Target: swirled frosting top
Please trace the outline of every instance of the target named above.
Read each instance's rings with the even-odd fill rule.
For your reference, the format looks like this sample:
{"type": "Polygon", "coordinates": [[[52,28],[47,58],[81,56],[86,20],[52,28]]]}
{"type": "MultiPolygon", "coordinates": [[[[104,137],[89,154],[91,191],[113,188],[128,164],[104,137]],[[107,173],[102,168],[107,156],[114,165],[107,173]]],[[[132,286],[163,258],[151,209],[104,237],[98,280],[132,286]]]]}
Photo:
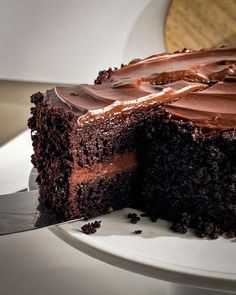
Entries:
{"type": "Polygon", "coordinates": [[[193,121],[197,124],[213,129],[236,129],[236,48],[222,47],[224,48],[195,51],[191,51],[187,50],[171,54],[167,53],[155,55],[149,57],[145,59],[132,61],[130,64],[123,66],[119,69],[100,72],[100,78],[95,85],[82,84],[72,87],[57,87],[46,95],[46,101],[53,104],[58,103],[63,104],[74,112],[78,113],[80,122],[90,121],[99,116],[110,116],[125,110],[136,107],[157,104],[165,104],[168,112],[171,112],[174,116],[193,121]]]}

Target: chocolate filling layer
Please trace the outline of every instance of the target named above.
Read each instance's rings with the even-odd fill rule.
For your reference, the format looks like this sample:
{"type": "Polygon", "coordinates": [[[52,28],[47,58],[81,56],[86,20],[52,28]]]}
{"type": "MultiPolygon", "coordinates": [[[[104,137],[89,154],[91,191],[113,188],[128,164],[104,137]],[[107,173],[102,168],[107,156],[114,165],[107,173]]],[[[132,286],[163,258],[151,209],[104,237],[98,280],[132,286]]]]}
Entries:
{"type": "Polygon", "coordinates": [[[79,167],[73,168],[70,178],[70,185],[73,187],[79,184],[84,183],[102,176],[113,175],[123,172],[126,172],[135,170],[138,164],[137,157],[137,153],[134,151],[130,152],[128,152],[123,154],[117,155],[114,156],[109,162],[94,164],[93,166],[86,168],[81,168],[79,167]]]}

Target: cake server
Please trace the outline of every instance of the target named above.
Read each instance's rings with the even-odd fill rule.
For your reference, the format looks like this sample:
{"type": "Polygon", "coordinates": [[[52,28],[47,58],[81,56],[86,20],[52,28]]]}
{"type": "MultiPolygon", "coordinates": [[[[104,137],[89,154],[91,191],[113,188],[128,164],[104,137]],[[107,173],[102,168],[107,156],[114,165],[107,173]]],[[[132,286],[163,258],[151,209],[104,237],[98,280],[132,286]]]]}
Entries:
{"type": "Polygon", "coordinates": [[[33,229],[51,224],[45,223],[37,224],[38,217],[40,216],[40,212],[38,210],[39,200],[38,202],[39,193],[37,189],[33,191],[28,191],[15,193],[11,194],[1,195],[0,198],[0,235],[4,235],[19,232],[33,229]]]}

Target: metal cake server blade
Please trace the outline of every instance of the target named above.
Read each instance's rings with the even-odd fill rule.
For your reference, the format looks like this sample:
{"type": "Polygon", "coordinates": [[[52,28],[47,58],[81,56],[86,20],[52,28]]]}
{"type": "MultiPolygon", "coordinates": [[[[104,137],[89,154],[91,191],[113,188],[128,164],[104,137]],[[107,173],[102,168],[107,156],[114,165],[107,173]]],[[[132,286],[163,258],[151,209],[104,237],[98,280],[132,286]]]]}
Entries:
{"type": "Polygon", "coordinates": [[[0,198],[0,235],[3,235],[30,230],[48,225],[48,224],[37,224],[37,220],[40,214],[38,210],[39,203],[38,199],[39,195],[38,189],[34,191],[28,191],[15,193],[11,194],[1,195],[0,198]]]}

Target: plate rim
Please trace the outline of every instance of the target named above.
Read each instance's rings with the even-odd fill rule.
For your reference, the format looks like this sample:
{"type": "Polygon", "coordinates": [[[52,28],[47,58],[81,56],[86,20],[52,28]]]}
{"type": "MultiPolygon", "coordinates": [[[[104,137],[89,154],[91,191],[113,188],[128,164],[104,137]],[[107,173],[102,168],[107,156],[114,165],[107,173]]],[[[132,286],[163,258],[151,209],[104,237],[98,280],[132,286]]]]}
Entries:
{"type": "Polygon", "coordinates": [[[161,262],[158,266],[147,263],[141,259],[135,259],[137,260],[130,259],[126,254],[120,255],[113,251],[105,250],[98,247],[97,244],[92,244],[92,236],[86,235],[73,228],[72,224],[77,221],[73,221],[53,226],[49,228],[54,234],[65,242],[78,250],[92,257],[109,264],[118,267],[143,275],[162,280],[180,284],[216,290],[229,291],[236,291],[236,278],[235,274],[227,273],[227,276],[223,273],[211,271],[196,269],[190,267],[177,265],[169,263],[161,262]],[[78,240],[78,234],[80,238],[78,240]]]}

